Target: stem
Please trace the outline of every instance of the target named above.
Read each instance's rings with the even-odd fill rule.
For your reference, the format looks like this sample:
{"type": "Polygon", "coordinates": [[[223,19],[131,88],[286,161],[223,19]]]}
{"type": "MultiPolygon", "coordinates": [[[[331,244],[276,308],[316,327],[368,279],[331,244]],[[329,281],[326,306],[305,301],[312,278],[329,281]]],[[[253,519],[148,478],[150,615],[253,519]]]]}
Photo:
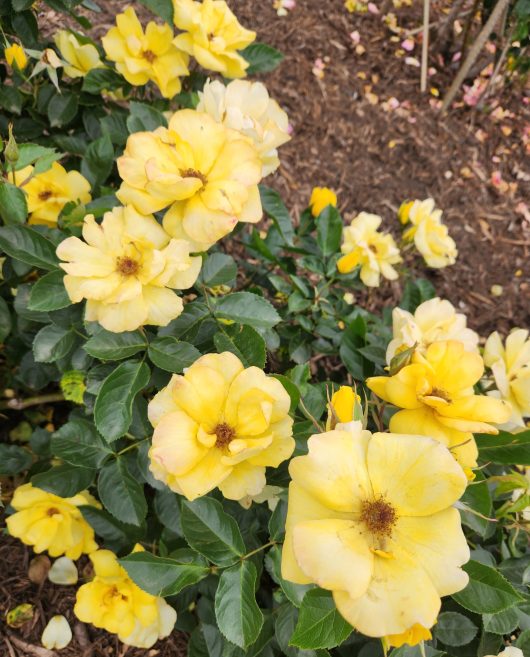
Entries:
{"type": "Polygon", "coordinates": [[[25,399],[20,399],[14,398],[4,402],[0,402],[0,410],[10,409],[13,410],[22,410],[29,407],[47,403],[51,403],[55,402],[64,401],[64,395],[61,393],[51,393],[51,394],[32,397],[25,399]]]}
{"type": "Polygon", "coordinates": [[[277,543],[278,542],[273,540],[246,554],[241,557],[241,561],[247,559],[257,553],[269,547],[271,547],[277,544],[277,543]]]}
{"type": "Polygon", "coordinates": [[[422,52],[421,73],[421,78],[420,89],[422,93],[425,93],[427,89],[428,61],[429,41],[429,31],[430,9],[430,0],[424,0],[423,30],[422,52]]]}
{"type": "Polygon", "coordinates": [[[116,456],[119,456],[125,453],[130,450],[138,448],[139,446],[140,445],[148,440],[148,438],[144,438],[144,439],[135,442],[116,453],[116,456]]]}

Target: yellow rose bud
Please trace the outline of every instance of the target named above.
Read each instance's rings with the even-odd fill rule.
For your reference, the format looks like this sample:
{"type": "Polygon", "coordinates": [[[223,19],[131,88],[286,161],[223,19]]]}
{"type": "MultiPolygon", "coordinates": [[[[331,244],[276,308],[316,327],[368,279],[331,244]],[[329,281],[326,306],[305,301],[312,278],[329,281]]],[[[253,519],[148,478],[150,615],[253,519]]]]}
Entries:
{"type": "Polygon", "coordinates": [[[359,419],[361,409],[360,398],[351,386],[341,386],[332,396],[328,406],[328,417],[326,427],[327,431],[333,428],[339,423],[349,423],[355,419],[359,419]]]}
{"type": "Polygon", "coordinates": [[[68,64],[64,66],[65,74],[72,78],[84,77],[90,71],[97,68],[104,68],[104,65],[100,58],[97,48],[93,45],[89,43],[81,43],[75,34],[67,30],[60,30],[54,36],[55,43],[63,59],[68,64]]]}
{"type": "Polygon", "coordinates": [[[318,217],[323,210],[329,205],[336,207],[337,205],[337,197],[334,191],[326,187],[315,187],[312,191],[310,201],[311,212],[314,217],[318,217]]]}
{"type": "Polygon", "coordinates": [[[19,156],[19,149],[13,134],[13,125],[11,122],[8,126],[8,141],[5,147],[5,151],[4,153],[7,164],[13,166],[18,162],[19,156]]]}
{"type": "Polygon", "coordinates": [[[193,500],[218,487],[227,499],[239,500],[260,495],[266,483],[265,467],[277,467],[292,454],[295,444],[292,435],[292,420],[289,415],[290,397],[280,382],[256,367],[245,368],[239,359],[230,352],[201,356],[183,375],[174,375],[167,387],[161,390],[150,403],[148,409],[149,418],[155,429],[149,454],[151,471],[156,478],[189,500],[193,500]]]}
{"type": "Polygon", "coordinates": [[[414,201],[404,201],[401,205],[398,211],[398,217],[401,223],[404,224],[408,223],[410,210],[413,205],[414,201]]]}
{"type": "Polygon", "coordinates": [[[18,68],[21,72],[25,68],[28,62],[28,59],[23,48],[18,44],[15,43],[5,48],[4,53],[5,59],[9,66],[18,68]]]}

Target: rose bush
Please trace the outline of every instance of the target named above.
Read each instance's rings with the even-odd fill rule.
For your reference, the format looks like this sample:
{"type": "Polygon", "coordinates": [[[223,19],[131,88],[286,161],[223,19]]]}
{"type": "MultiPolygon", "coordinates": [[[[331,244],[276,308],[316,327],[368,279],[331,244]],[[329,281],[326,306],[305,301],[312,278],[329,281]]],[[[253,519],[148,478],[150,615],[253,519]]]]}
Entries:
{"type": "MultiPolygon", "coordinates": [[[[430,268],[453,265],[458,251],[432,199],[405,201],[395,218],[363,212],[345,223],[334,190],[316,187],[296,222],[278,193],[262,181],[280,165],[282,145],[291,137],[287,115],[262,83],[244,78],[274,69],[282,55],[241,24],[223,0],[144,2],[160,15],[143,26],[132,8],[126,8],[100,42],[66,28],[49,38],[39,34],[32,6],[15,1],[2,15],[6,40],[1,87],[0,276],[0,406],[8,432],[0,444],[0,477],[10,499],[6,522],[8,533],[55,560],[49,579],[78,587],[73,613],[82,621],[114,633],[125,643],[147,649],[176,630],[189,633],[189,656],[310,657],[393,654],[397,657],[497,655],[506,636],[528,655],[530,643],[528,564],[530,433],[530,361],[527,329],[481,339],[449,301],[437,298],[432,284],[407,272],[402,254],[414,244],[430,268]],[[389,278],[402,293],[398,306],[371,313],[358,301],[389,278]],[[400,222],[407,225],[401,243],[392,236],[400,222]]],[[[63,648],[73,637],[65,618],[52,613],[42,639],[45,646],[63,648]]],[[[52,6],[75,16],[75,2],[54,0],[52,6]]]]}

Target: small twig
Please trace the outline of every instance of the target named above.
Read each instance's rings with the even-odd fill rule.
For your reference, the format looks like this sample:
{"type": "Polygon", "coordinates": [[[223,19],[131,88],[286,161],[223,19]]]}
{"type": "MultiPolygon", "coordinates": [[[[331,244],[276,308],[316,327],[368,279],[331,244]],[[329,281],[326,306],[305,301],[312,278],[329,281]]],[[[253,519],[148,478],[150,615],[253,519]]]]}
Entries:
{"type": "Polygon", "coordinates": [[[8,634],[8,635],[11,642],[18,648],[23,651],[25,655],[32,655],[35,657],[58,657],[56,652],[42,647],[33,645],[26,642],[18,638],[11,633],[8,634]]]}
{"type": "Polygon", "coordinates": [[[488,81],[486,86],[476,107],[477,110],[482,108],[491,92],[494,88],[494,84],[507,55],[508,51],[510,48],[515,28],[513,28],[510,32],[506,40],[504,47],[498,60],[491,76],[488,81]]]}
{"type": "Polygon", "coordinates": [[[474,0],[473,5],[464,27],[462,41],[462,47],[461,56],[464,60],[467,51],[468,43],[468,39],[469,33],[471,29],[471,25],[475,16],[477,12],[480,0],[474,0]]]}
{"type": "Polygon", "coordinates": [[[421,66],[421,78],[420,89],[422,93],[425,93],[427,89],[428,63],[429,39],[430,4],[430,0],[424,0],[423,25],[422,55],[421,66]]]}
{"type": "Polygon", "coordinates": [[[0,402],[0,410],[8,409],[13,410],[22,410],[29,407],[42,404],[64,401],[64,395],[61,393],[51,393],[51,394],[32,397],[24,399],[20,399],[14,398],[4,402],[0,402]]]}
{"type": "Polygon", "coordinates": [[[465,0],[456,0],[448,15],[441,24],[438,30],[435,38],[435,42],[440,44],[441,48],[444,49],[446,44],[448,32],[451,29],[465,2],[465,0]]]}

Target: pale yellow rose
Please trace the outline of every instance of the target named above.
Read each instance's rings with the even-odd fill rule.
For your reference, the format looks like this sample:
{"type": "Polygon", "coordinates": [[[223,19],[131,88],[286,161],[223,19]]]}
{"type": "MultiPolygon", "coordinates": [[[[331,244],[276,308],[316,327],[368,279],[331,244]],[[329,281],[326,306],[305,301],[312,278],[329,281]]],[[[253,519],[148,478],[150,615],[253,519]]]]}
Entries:
{"type": "Polygon", "coordinates": [[[469,577],[460,567],[469,560],[469,549],[461,528],[459,512],[452,506],[466,489],[466,477],[445,446],[430,438],[416,435],[374,434],[362,430],[361,422],[353,422],[346,430],[337,430],[313,436],[308,441],[309,454],[292,459],[289,468],[291,479],[282,562],[282,575],[286,580],[300,584],[313,583],[332,592],[338,611],[358,632],[371,637],[393,637],[408,632],[417,625],[428,630],[436,621],[441,604],[441,596],[453,594],[466,586],[469,577]]]}
{"type": "Polygon", "coordinates": [[[64,262],[60,266],[65,270],[64,285],[71,300],[75,303],[87,298],[85,320],[97,321],[106,329],[113,332],[131,331],[145,324],[165,326],[183,311],[182,299],[172,290],[190,288],[197,278],[202,262],[201,257],[190,257],[190,245],[184,240],[171,239],[153,217],[141,215],[131,207],[117,207],[105,214],[101,225],[97,224],[92,214],[85,217],[83,229],[83,240],[71,236],[59,244],[56,255],[64,262]]]}
{"type": "Polygon", "coordinates": [[[512,415],[508,422],[508,428],[526,426],[524,418],[530,416],[530,346],[529,331],[525,329],[514,329],[507,337],[504,346],[498,332],[492,333],[487,339],[484,352],[484,362],[492,371],[497,390],[488,394],[499,397],[509,402],[512,408],[512,415]]]}
{"type": "Polygon", "coordinates": [[[457,340],[464,344],[466,351],[474,352],[478,350],[479,335],[468,328],[466,316],[457,312],[453,305],[448,301],[436,297],[428,300],[419,305],[413,314],[400,308],[395,308],[392,313],[393,327],[393,340],[389,343],[386,354],[387,364],[391,361],[395,354],[403,349],[412,347],[416,344],[418,350],[424,353],[428,346],[434,342],[452,340],[457,340]]]}
{"type": "Polygon", "coordinates": [[[269,97],[266,87],[260,82],[250,82],[242,80],[234,80],[226,86],[217,80],[207,82],[199,94],[200,100],[196,110],[205,112],[229,128],[239,131],[252,140],[262,162],[262,176],[264,177],[277,169],[280,164],[277,148],[289,140],[287,115],[280,107],[276,101],[269,97]]]}
{"type": "Polygon", "coordinates": [[[275,467],[291,456],[295,445],[292,435],[292,420],[289,415],[290,398],[280,382],[256,367],[244,368],[240,360],[232,353],[202,355],[183,375],[174,375],[168,385],[157,394],[148,406],[149,419],[155,428],[150,451],[150,468],[154,476],[176,492],[192,500],[205,494],[217,487],[226,498],[238,500],[259,495],[266,485],[265,467],[275,467]]]}
{"type": "Polygon", "coordinates": [[[179,48],[195,58],[204,69],[215,71],[228,78],[240,78],[245,76],[249,63],[237,52],[252,43],[256,36],[255,32],[243,28],[224,0],[204,0],[200,2],[192,0],[173,0],[174,14],[174,23],[183,33],[178,35],[174,40],[174,44],[179,48]]]}
{"type": "Polygon", "coordinates": [[[455,242],[449,235],[448,228],[441,222],[442,211],[435,208],[435,201],[430,198],[423,201],[415,201],[400,208],[399,218],[404,224],[407,220],[413,225],[406,230],[403,236],[406,241],[413,241],[428,266],[434,268],[442,268],[455,263],[458,253],[455,242]]]}
{"type": "Polygon", "coordinates": [[[60,212],[68,202],[87,203],[91,201],[90,184],[78,171],[67,171],[58,162],[54,162],[49,170],[33,175],[34,167],[30,165],[13,173],[9,173],[8,177],[9,181],[21,188],[26,193],[30,224],[42,224],[52,227],[56,226],[60,212]]]}
{"type": "Polygon", "coordinates": [[[164,228],[172,237],[187,239],[195,250],[205,250],[233,230],[238,221],[256,223],[263,217],[258,185],[261,178],[262,165],[258,154],[250,139],[216,121],[207,114],[193,110],[181,110],[172,115],[167,129],[162,127],[152,132],[140,132],[130,135],[124,153],[118,160],[118,169],[123,182],[116,196],[125,204],[131,204],[145,214],[170,207],[164,218],[164,228]]]}
{"type": "Polygon", "coordinates": [[[142,86],[152,80],[165,98],[173,98],[181,89],[181,77],[188,74],[188,55],[173,44],[173,31],[168,24],[159,25],[152,21],[148,23],[144,32],[133,8],[128,6],[123,13],[116,15],[116,26],[111,28],[101,40],[108,59],[116,63],[116,69],[132,86],[142,86]]]}
{"type": "Polygon", "coordinates": [[[381,276],[390,280],[398,279],[398,274],[392,265],[400,263],[402,259],[392,236],[378,232],[382,219],[377,215],[362,212],[353,219],[350,225],[345,227],[343,233],[343,242],[341,250],[344,255],[337,261],[337,266],[340,273],[348,273],[360,266],[360,278],[365,285],[371,287],[379,286],[381,276]]]}
{"type": "Polygon", "coordinates": [[[54,36],[55,43],[63,59],[68,64],[64,66],[65,73],[72,78],[84,77],[90,71],[97,68],[104,68],[104,65],[95,46],[89,43],[84,44],[79,41],[75,34],[67,30],[60,30],[54,36]]]}

